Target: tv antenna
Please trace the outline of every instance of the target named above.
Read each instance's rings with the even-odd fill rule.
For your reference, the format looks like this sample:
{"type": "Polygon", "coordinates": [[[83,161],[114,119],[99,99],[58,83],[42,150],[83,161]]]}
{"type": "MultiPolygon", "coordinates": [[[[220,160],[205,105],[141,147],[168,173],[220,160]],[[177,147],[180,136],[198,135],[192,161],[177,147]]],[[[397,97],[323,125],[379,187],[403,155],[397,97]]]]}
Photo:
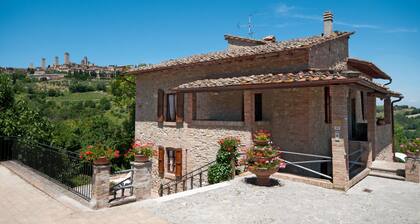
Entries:
{"type": "Polygon", "coordinates": [[[248,34],[250,38],[253,38],[254,31],[253,30],[254,27],[252,23],[252,14],[249,14],[248,19],[248,34]]]}

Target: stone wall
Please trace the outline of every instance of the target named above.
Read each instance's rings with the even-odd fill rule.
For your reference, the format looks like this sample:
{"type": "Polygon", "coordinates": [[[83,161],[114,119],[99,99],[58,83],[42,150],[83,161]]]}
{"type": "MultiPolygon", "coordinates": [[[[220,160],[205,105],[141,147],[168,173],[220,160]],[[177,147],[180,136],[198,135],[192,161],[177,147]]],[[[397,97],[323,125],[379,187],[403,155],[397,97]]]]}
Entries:
{"type": "Polygon", "coordinates": [[[309,66],[312,68],[322,68],[326,69],[334,65],[339,62],[346,60],[349,56],[348,51],[348,37],[343,37],[317,45],[311,48],[309,54],[309,66]]]}
{"type": "Polygon", "coordinates": [[[374,159],[380,160],[393,161],[392,140],[392,125],[390,124],[386,124],[384,125],[376,125],[375,149],[376,153],[376,158],[374,159]]]}
{"type": "MultiPolygon", "coordinates": [[[[221,127],[213,126],[203,126],[190,128],[186,122],[183,128],[179,128],[172,126],[163,125],[163,127],[159,127],[157,122],[141,121],[143,122],[136,122],[136,138],[154,142],[157,145],[161,145],[166,147],[183,148],[183,170],[182,175],[207,163],[215,160],[218,148],[218,140],[227,136],[236,136],[240,138],[243,144],[250,145],[251,141],[251,132],[245,127],[229,127],[225,126],[221,127]]],[[[157,158],[154,158],[152,171],[152,175],[154,180],[154,189],[157,189],[160,179],[158,173],[158,163],[157,158]]]]}
{"type": "MultiPolygon", "coordinates": [[[[211,123],[214,125],[204,125],[194,121],[190,123],[184,123],[181,128],[169,123],[165,123],[161,126],[155,121],[140,121],[136,122],[136,138],[154,142],[158,145],[162,145],[166,147],[183,148],[183,174],[214,160],[219,147],[217,142],[221,138],[228,136],[239,136],[243,144],[249,146],[252,142],[252,131],[263,128],[271,130],[273,135],[273,142],[283,150],[331,156],[330,146],[329,129],[329,125],[324,122],[324,104],[323,87],[312,87],[310,88],[284,89],[277,89],[258,91],[249,91],[252,93],[262,93],[263,117],[263,121],[259,122],[254,122],[250,125],[243,122],[228,122],[211,123]]],[[[157,168],[157,159],[156,157],[153,166],[154,188],[158,187],[159,180],[157,168]]],[[[315,159],[287,155],[287,159],[294,160],[315,159]]],[[[313,169],[320,171],[320,164],[313,164],[307,166],[313,169]]],[[[302,170],[295,170],[290,166],[289,171],[302,174],[302,170]]],[[[210,104],[208,107],[222,106],[210,104]]],[[[304,175],[313,176],[310,172],[304,175]]],[[[236,98],[231,100],[240,100],[236,98]]]]}
{"type": "MultiPolygon", "coordinates": [[[[290,151],[331,156],[329,132],[329,125],[325,123],[324,114],[324,95],[323,87],[283,89],[270,90],[263,92],[263,118],[270,120],[273,141],[276,145],[285,150],[290,151]]],[[[316,158],[298,156],[284,155],[285,159],[296,160],[314,159],[316,158]]],[[[306,167],[320,171],[320,164],[311,164],[306,167]]],[[[290,167],[289,170],[293,172],[299,172],[294,168],[290,167]]],[[[313,174],[306,173],[310,176],[313,174]]]]}
{"type": "Polygon", "coordinates": [[[196,103],[197,107],[196,110],[196,114],[197,120],[208,120],[231,121],[241,121],[243,116],[243,91],[227,91],[225,92],[201,92],[196,94],[196,103]]]}

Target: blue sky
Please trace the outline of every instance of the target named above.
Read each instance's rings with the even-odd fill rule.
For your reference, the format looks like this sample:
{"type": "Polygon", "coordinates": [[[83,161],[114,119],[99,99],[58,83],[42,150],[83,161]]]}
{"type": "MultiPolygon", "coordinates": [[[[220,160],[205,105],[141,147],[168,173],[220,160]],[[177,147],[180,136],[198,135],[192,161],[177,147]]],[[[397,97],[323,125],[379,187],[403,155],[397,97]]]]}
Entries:
{"type": "Polygon", "coordinates": [[[47,58],[47,63],[52,64],[53,56],[59,56],[62,63],[64,51],[70,52],[71,60],[79,63],[83,56],[88,56],[91,61],[99,65],[153,63],[173,58],[211,51],[222,50],[227,46],[222,35],[227,33],[246,36],[248,15],[252,15],[256,39],[273,33],[279,40],[320,34],[322,30],[322,13],[326,10],[331,10],[334,14],[334,30],[347,31],[357,31],[350,39],[350,56],[371,61],[393,77],[392,89],[401,91],[406,97],[402,103],[420,107],[420,78],[417,67],[420,57],[420,1],[368,1],[282,1],[240,0],[184,1],[78,0],[61,1],[57,0],[0,0],[0,66],[27,67],[31,62],[38,66],[42,57],[47,58]]]}

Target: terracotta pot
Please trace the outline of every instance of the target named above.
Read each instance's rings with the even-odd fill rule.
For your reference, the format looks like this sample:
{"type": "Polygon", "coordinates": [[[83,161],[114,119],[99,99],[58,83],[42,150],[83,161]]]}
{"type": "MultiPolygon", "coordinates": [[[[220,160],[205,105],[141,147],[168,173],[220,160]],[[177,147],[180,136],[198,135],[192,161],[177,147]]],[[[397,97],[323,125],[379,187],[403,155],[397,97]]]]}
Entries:
{"type": "Polygon", "coordinates": [[[135,162],[147,162],[149,161],[149,157],[142,155],[135,155],[135,162]]]}
{"type": "Polygon", "coordinates": [[[92,162],[94,163],[92,164],[97,165],[107,165],[111,162],[105,157],[100,157],[92,162]]]}
{"type": "Polygon", "coordinates": [[[256,175],[256,184],[260,186],[270,186],[270,179],[269,177],[273,174],[277,172],[277,168],[268,169],[262,168],[257,168],[252,166],[248,168],[250,172],[256,175]]]}
{"type": "Polygon", "coordinates": [[[258,146],[264,146],[268,145],[268,140],[260,140],[254,139],[254,144],[258,146]]]}

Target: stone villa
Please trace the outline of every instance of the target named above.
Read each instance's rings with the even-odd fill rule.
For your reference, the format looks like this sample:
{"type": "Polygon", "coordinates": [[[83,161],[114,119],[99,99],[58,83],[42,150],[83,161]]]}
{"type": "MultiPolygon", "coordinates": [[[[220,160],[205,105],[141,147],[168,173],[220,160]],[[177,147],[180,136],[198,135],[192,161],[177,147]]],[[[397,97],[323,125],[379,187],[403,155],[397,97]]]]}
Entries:
{"type": "MultiPolygon", "coordinates": [[[[136,138],[154,142],[159,149],[154,158],[153,173],[155,185],[163,178],[174,179],[215,159],[219,139],[226,136],[238,136],[244,145],[252,145],[252,132],[259,129],[271,130],[273,143],[283,150],[331,157],[331,163],[306,164],[310,169],[331,176],[331,188],[346,190],[367,174],[372,161],[376,159],[392,159],[393,125],[392,98],[401,99],[402,95],[389,89],[388,84],[392,82],[392,78],[371,62],[349,57],[349,37],[355,33],[333,31],[333,20],[331,12],[325,12],[324,17],[324,29],[321,35],[281,41],[272,36],[259,40],[229,35],[224,36],[228,46],[225,51],[208,53],[181,58],[131,70],[126,75],[136,75],[136,138]],[[384,100],[384,118],[376,118],[376,99],[384,100]],[[352,173],[352,164],[356,164],[360,167],[352,173]],[[357,153],[357,158],[350,158],[357,153]]],[[[301,173],[291,167],[289,172],[315,178],[313,174],[301,173]]]]}

